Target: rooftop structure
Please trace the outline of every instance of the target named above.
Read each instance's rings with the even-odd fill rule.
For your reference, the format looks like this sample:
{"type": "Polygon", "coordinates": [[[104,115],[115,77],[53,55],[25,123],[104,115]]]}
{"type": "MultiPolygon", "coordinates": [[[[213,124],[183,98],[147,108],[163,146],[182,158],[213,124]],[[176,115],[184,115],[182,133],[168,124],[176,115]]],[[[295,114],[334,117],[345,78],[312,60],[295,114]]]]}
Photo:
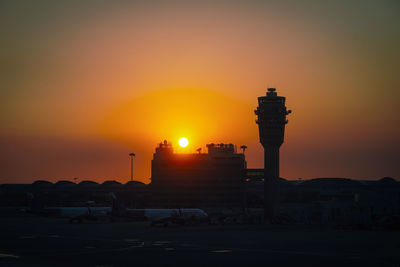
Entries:
{"type": "Polygon", "coordinates": [[[244,201],[244,191],[245,159],[243,153],[236,153],[234,144],[207,144],[208,149],[207,153],[190,153],[186,154],[178,153],[174,153],[173,148],[168,142],[164,141],[156,149],[151,166],[152,173],[151,182],[151,190],[153,197],[155,206],[160,207],[172,207],[176,208],[185,207],[233,207],[242,206],[244,201]]]}

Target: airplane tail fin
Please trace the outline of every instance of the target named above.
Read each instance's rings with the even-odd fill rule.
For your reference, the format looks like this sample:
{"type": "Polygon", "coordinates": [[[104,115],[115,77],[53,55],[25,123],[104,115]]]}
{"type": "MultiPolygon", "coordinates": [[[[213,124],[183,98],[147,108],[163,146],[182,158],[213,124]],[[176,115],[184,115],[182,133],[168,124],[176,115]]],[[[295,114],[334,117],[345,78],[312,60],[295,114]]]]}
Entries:
{"type": "Polygon", "coordinates": [[[29,192],[27,192],[28,203],[29,211],[38,211],[42,209],[43,208],[43,204],[35,197],[33,193],[29,192]]]}
{"type": "Polygon", "coordinates": [[[122,215],[126,212],[126,208],[121,201],[119,201],[116,195],[112,192],[109,195],[111,196],[113,200],[112,203],[112,214],[117,215],[122,215]]]}

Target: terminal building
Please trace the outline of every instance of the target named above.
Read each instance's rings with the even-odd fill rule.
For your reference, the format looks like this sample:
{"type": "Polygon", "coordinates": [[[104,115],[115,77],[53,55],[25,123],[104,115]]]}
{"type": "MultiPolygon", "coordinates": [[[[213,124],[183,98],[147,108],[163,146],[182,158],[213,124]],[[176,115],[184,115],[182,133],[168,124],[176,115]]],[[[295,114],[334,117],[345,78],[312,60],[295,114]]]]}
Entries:
{"type": "Polygon", "coordinates": [[[157,147],[151,163],[151,180],[150,189],[152,201],[152,206],[162,208],[180,208],[189,207],[210,208],[214,207],[223,208],[243,208],[245,199],[244,182],[246,170],[246,161],[243,153],[237,153],[234,144],[214,144],[212,143],[207,145],[208,153],[194,153],[188,154],[174,153],[172,145],[165,141],[157,147]]]}

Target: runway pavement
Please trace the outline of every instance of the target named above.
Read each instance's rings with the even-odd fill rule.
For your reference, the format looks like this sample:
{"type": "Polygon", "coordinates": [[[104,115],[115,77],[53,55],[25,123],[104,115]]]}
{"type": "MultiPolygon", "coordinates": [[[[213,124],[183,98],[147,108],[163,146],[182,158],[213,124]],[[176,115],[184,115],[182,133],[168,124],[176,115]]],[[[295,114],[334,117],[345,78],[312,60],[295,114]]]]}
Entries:
{"type": "Polygon", "coordinates": [[[65,219],[44,218],[29,216],[1,216],[0,221],[0,265],[5,266],[173,266],[331,266],[400,266],[400,232],[384,231],[361,231],[314,228],[303,226],[226,225],[222,226],[205,225],[187,226],[151,227],[148,222],[95,222],[80,224],[71,224],[65,219]]]}

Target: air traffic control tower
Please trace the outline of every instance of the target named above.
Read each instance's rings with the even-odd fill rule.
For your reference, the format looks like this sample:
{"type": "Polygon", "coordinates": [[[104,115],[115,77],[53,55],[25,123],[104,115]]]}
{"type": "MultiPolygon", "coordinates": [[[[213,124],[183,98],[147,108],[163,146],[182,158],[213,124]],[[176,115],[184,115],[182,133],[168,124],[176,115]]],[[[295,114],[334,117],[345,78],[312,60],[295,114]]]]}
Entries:
{"type": "Polygon", "coordinates": [[[279,199],[279,150],[284,140],[284,132],[287,121],[286,117],[291,111],[286,109],[285,102],[285,97],[278,96],[275,88],[269,88],[266,96],[258,97],[258,106],[254,113],[258,116],[256,122],[259,127],[259,135],[260,141],[264,148],[264,217],[266,221],[271,221],[275,216],[279,199]]]}

